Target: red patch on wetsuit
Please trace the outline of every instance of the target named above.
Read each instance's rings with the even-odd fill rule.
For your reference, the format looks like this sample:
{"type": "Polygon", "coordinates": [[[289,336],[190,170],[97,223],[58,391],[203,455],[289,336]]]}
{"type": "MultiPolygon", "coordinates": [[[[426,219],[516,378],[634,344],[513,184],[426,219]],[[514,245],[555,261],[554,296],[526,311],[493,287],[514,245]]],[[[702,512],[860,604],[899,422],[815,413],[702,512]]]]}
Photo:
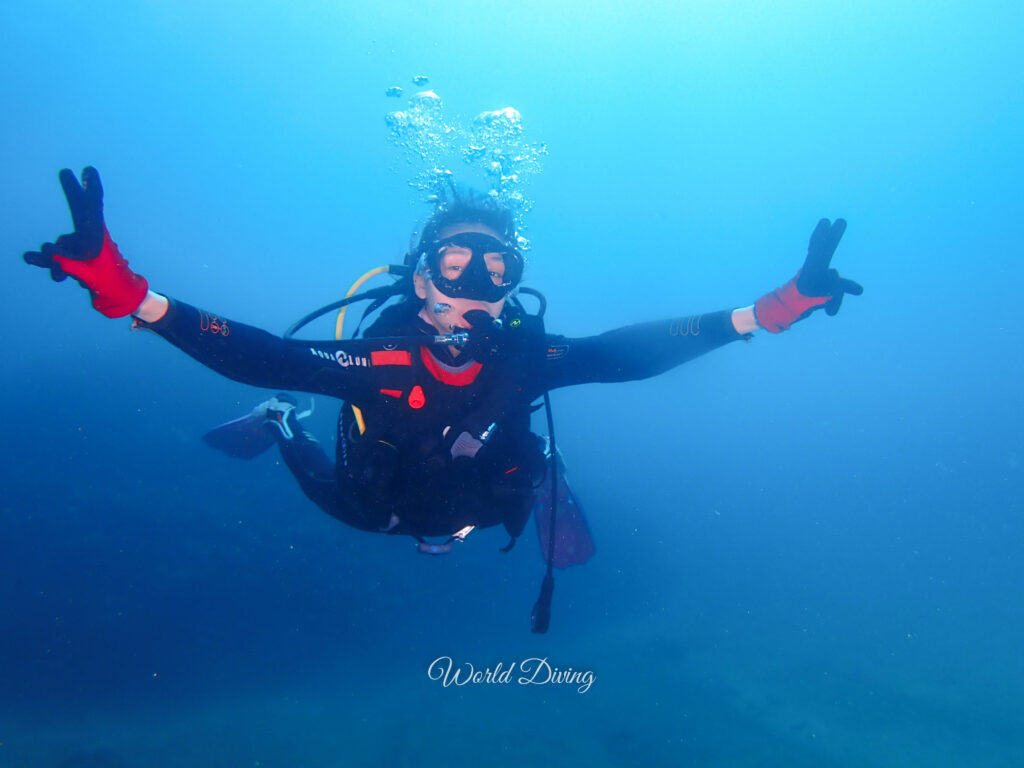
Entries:
{"type": "Polygon", "coordinates": [[[373,366],[388,365],[397,365],[410,366],[412,365],[410,352],[402,350],[378,350],[371,352],[371,362],[373,366]]]}
{"type": "Polygon", "coordinates": [[[473,383],[483,366],[480,362],[476,362],[465,370],[456,372],[450,371],[444,368],[435,360],[425,346],[420,348],[422,362],[431,374],[439,381],[447,385],[462,387],[473,383]]]}
{"type": "Polygon", "coordinates": [[[382,394],[397,398],[400,398],[403,394],[401,390],[385,389],[380,389],[381,394],[382,394]]]}

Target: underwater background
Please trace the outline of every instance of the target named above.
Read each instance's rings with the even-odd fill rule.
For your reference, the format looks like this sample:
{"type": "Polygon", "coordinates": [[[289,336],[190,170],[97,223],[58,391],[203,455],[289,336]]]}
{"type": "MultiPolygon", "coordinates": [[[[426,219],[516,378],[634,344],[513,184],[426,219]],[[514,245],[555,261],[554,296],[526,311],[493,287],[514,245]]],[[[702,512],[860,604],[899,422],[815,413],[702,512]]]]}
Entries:
{"type": "MultiPolygon", "coordinates": [[[[0,4],[2,192],[3,454],[0,511],[0,766],[55,768],[386,765],[1013,766],[1024,764],[1024,615],[1022,611],[1022,253],[1022,4],[1008,0],[962,2],[702,0],[698,2],[424,2],[43,1],[0,4]],[[833,265],[866,287],[832,319],[819,312],[781,336],[760,333],[649,381],[562,389],[552,394],[560,447],[598,545],[589,564],[558,573],[550,633],[531,635],[528,617],[544,571],[533,526],[509,555],[500,528],[475,533],[446,558],[420,557],[408,541],[344,528],[308,503],[274,452],[244,463],[209,450],[199,436],[273,393],[222,380],[158,338],[97,314],[73,280],[57,285],[20,255],[71,228],[56,171],[95,164],[104,179],[107,224],[122,251],[156,291],[275,332],[345,291],[368,268],[399,259],[429,208],[409,182],[426,169],[401,151],[384,116],[432,88],[451,122],[468,126],[479,112],[514,107],[544,169],[523,181],[530,252],[526,284],[546,292],[548,330],[579,337],[631,323],[747,305],[796,273],[819,217],[849,220],[833,265]],[[482,668],[545,657],[552,666],[593,672],[592,686],[487,684],[444,687],[426,673],[439,656],[482,668]]],[[[337,403],[320,397],[310,425],[327,442],[337,403]]],[[[470,165],[449,168],[472,183],[470,165]]]]}

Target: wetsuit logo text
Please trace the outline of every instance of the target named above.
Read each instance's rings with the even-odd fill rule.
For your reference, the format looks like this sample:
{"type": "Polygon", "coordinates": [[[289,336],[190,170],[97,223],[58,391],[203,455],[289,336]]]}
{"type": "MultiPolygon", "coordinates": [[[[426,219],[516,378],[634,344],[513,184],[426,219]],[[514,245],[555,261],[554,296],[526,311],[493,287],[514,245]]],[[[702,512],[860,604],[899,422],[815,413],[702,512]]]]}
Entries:
{"type": "Polygon", "coordinates": [[[701,316],[691,316],[671,321],[669,332],[670,336],[700,336],[700,324],[701,316]]]}
{"type": "Polygon", "coordinates": [[[227,337],[231,333],[227,321],[199,309],[201,331],[206,332],[210,332],[227,337]]]}
{"type": "Polygon", "coordinates": [[[335,358],[338,364],[343,367],[348,367],[353,365],[357,366],[368,367],[369,363],[366,357],[354,356],[349,355],[343,351],[340,350],[336,353],[335,358]]]}
{"type": "Polygon", "coordinates": [[[314,355],[326,360],[332,360],[342,367],[346,368],[351,366],[370,367],[369,361],[366,357],[362,356],[351,355],[341,350],[331,353],[311,347],[310,352],[314,355]]]}

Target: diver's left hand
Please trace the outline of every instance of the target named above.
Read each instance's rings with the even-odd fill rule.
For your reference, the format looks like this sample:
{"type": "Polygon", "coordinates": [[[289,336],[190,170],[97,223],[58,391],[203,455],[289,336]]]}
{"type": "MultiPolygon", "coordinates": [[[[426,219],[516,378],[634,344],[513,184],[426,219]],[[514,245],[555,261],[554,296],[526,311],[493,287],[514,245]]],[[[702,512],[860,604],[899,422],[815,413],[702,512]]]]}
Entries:
{"type": "Polygon", "coordinates": [[[810,315],[814,310],[824,307],[828,315],[832,316],[839,312],[844,294],[859,295],[863,294],[863,287],[855,281],[841,277],[836,269],[830,267],[831,260],[846,227],[845,219],[837,219],[833,222],[821,218],[811,236],[804,265],[794,278],[778,289],[763,296],[755,303],[755,317],[758,325],[772,333],[778,333],[789,328],[793,323],[810,315]]]}

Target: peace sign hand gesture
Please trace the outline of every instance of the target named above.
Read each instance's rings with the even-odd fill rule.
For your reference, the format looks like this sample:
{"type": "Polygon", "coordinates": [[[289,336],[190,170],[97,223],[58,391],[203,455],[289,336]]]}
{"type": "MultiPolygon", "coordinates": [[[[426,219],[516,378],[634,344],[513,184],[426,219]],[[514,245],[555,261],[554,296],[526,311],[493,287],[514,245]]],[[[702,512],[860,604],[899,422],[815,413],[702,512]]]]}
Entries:
{"type": "Polygon", "coordinates": [[[821,218],[811,236],[804,265],[795,277],[783,286],[756,300],[754,311],[757,324],[772,333],[779,333],[787,329],[795,322],[808,316],[816,309],[824,307],[828,315],[832,316],[839,312],[844,294],[859,295],[863,294],[863,287],[855,281],[841,277],[836,269],[829,267],[835,251],[846,228],[846,221],[838,218],[833,222],[821,218]]]}
{"type": "Polygon", "coordinates": [[[836,269],[830,267],[830,263],[839,242],[846,228],[846,220],[838,219],[831,223],[826,219],[821,219],[812,234],[809,243],[807,256],[796,282],[797,289],[804,297],[832,297],[824,304],[827,315],[833,316],[839,311],[843,297],[847,293],[858,296],[863,293],[863,287],[855,281],[841,277],[836,269]]]}
{"type": "Polygon", "coordinates": [[[93,306],[107,317],[121,317],[135,312],[147,294],[148,282],[131,270],[107,231],[103,220],[103,190],[98,171],[90,166],[83,169],[81,185],[70,169],[60,170],[59,179],[70,210],[75,232],[59,236],[54,243],[44,243],[39,250],[24,253],[23,258],[27,264],[49,269],[52,280],[60,282],[70,275],[91,292],[93,306]]]}

